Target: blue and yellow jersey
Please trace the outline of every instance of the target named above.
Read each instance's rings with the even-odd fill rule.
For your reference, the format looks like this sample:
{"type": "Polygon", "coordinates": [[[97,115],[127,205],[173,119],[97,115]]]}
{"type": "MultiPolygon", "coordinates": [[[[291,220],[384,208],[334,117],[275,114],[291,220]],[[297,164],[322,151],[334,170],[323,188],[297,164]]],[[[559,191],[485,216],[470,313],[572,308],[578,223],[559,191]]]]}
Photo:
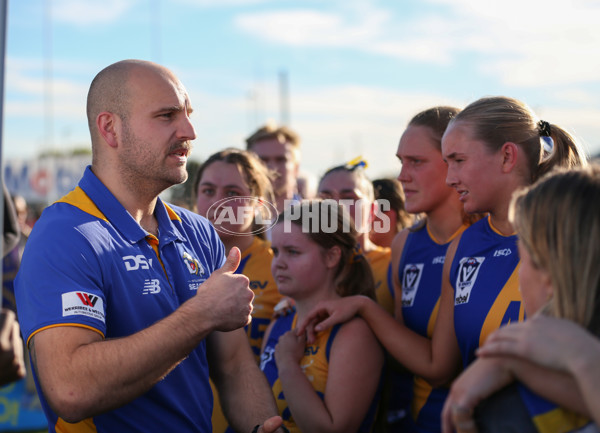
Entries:
{"type": "Polygon", "coordinates": [[[599,431],[598,427],[588,419],[582,416],[562,408],[534,393],[522,384],[518,384],[518,390],[519,394],[528,413],[530,414],[532,422],[539,433],[596,433],[599,431]]]}
{"type": "MultiPolygon", "coordinates": [[[[252,244],[242,254],[241,261],[235,273],[246,275],[250,281],[250,287],[254,293],[252,320],[250,324],[245,327],[252,350],[258,363],[262,346],[262,342],[265,331],[272,319],[274,307],[282,298],[278,290],[271,271],[271,265],[273,253],[270,247],[270,242],[254,237],[252,244]]],[[[222,411],[216,389],[211,381],[214,398],[214,405],[212,419],[213,433],[222,433],[228,431],[228,423],[222,411]]]]}
{"type": "Polygon", "coordinates": [[[394,311],[393,284],[391,277],[391,248],[377,246],[372,250],[364,254],[371,267],[374,279],[375,287],[375,291],[377,302],[389,313],[393,315],[394,311]]]}
{"type": "MultiPolygon", "coordinates": [[[[39,331],[58,326],[75,326],[89,329],[108,339],[129,336],[166,317],[202,289],[202,283],[225,262],[224,248],[217,234],[207,220],[182,208],[166,205],[158,198],[155,211],[159,230],[158,237],[146,233],[88,167],[76,189],[46,209],[32,231],[15,284],[16,297],[21,327],[26,342],[39,331]]],[[[209,383],[206,355],[206,344],[203,340],[188,357],[146,393],[122,407],[75,424],[65,423],[52,410],[38,388],[40,398],[51,432],[132,432],[169,431],[188,432],[211,431],[212,394],[209,383]]]]}
{"type": "Polygon", "coordinates": [[[489,334],[501,326],[514,321],[522,321],[525,315],[518,280],[518,266],[520,261],[517,249],[517,235],[504,236],[492,226],[488,216],[475,223],[463,232],[456,251],[450,272],[450,281],[454,289],[455,296],[454,317],[455,332],[465,368],[475,359],[475,351],[485,340],[489,334]]]}
{"type": "MultiPolygon", "coordinates": [[[[279,372],[274,358],[275,347],[280,337],[288,331],[296,328],[297,314],[293,313],[276,319],[268,337],[261,358],[260,366],[272,388],[278,408],[279,414],[284,419],[284,425],[293,433],[301,433],[295,422],[288,406],[286,400],[279,377],[279,372]]],[[[335,336],[342,325],[337,325],[317,334],[315,343],[306,346],[304,356],[300,361],[300,366],[320,398],[324,398],[328,376],[330,351],[335,336]]],[[[359,432],[368,431],[372,423],[377,401],[375,400],[359,432]]]]}
{"type": "MultiPolygon", "coordinates": [[[[434,238],[426,224],[414,231],[409,232],[404,245],[398,269],[398,276],[402,289],[402,314],[405,325],[410,329],[425,337],[432,338],[439,308],[439,302],[441,294],[442,272],[447,248],[452,240],[466,229],[466,225],[461,226],[446,243],[441,243],[434,238]]],[[[445,387],[433,388],[422,377],[414,377],[412,408],[412,413],[418,432],[441,432],[441,412],[449,389],[445,387]]]]}
{"type": "Polygon", "coordinates": [[[255,236],[253,242],[242,254],[241,261],[236,273],[242,274],[248,277],[250,281],[250,287],[254,293],[252,320],[250,324],[246,326],[247,333],[252,349],[258,363],[264,334],[272,318],[274,309],[278,302],[282,299],[272,275],[271,268],[273,253],[270,247],[270,243],[255,236]]]}

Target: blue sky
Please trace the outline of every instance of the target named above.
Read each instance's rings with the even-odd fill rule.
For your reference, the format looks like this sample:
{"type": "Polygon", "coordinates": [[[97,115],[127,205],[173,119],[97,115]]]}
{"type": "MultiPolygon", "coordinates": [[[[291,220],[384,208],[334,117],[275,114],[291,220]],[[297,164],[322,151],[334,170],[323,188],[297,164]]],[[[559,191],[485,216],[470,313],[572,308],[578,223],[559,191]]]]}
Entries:
{"type": "Polygon", "coordinates": [[[369,176],[395,175],[400,167],[394,156],[399,137],[412,114],[434,105],[449,104],[461,107],[484,95],[507,95],[526,101],[542,119],[565,127],[579,137],[591,154],[600,151],[600,0],[395,0],[52,0],[9,0],[5,94],[4,159],[32,159],[42,151],[89,146],[84,99],[93,76],[104,66],[127,57],[158,61],[176,72],[188,90],[194,107],[193,120],[198,137],[192,157],[200,160],[225,146],[244,147],[244,138],[268,119],[281,121],[279,75],[285,71],[289,85],[290,126],[302,136],[302,168],[318,176],[329,167],[362,155],[369,161],[369,176]]]}

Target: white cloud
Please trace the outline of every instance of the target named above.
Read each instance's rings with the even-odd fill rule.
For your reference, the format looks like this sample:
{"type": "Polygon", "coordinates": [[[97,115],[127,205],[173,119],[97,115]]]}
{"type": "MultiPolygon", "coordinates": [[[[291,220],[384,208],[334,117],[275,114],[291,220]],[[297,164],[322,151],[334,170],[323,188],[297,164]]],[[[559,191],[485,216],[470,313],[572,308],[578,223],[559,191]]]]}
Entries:
{"type": "Polygon", "coordinates": [[[139,0],[53,0],[50,4],[52,16],[57,22],[61,22],[79,26],[86,26],[92,24],[100,24],[111,23],[115,20],[123,16],[135,6],[139,0]]]}
{"type": "Polygon", "coordinates": [[[505,85],[535,87],[569,83],[596,81],[600,75],[600,56],[596,55],[600,41],[600,2],[548,0],[542,4],[536,0],[508,0],[501,2],[493,0],[428,0],[440,8],[426,14],[405,17],[400,10],[385,10],[372,6],[368,8],[338,8],[333,12],[305,9],[271,11],[241,14],[235,18],[235,24],[245,32],[274,43],[310,47],[344,47],[403,59],[435,64],[446,64],[456,61],[458,55],[472,55],[480,71],[496,78],[505,85]]]}

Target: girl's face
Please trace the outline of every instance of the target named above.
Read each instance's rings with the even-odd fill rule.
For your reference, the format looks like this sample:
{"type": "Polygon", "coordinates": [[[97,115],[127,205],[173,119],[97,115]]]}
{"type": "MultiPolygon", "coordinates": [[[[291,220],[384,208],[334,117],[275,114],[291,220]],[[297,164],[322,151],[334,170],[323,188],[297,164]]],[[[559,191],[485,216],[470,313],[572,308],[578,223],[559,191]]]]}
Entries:
{"type": "Polygon", "coordinates": [[[307,234],[302,233],[302,228],[296,224],[290,224],[289,231],[285,232],[286,224],[278,223],[272,229],[272,241],[271,245],[274,255],[271,266],[272,273],[280,293],[298,300],[309,296],[327,287],[331,282],[329,282],[331,269],[327,263],[325,250],[309,238],[307,234]]]}
{"type": "Polygon", "coordinates": [[[488,150],[483,141],[472,138],[471,128],[466,122],[456,122],[449,126],[442,139],[442,155],[447,164],[447,174],[446,183],[457,191],[467,213],[481,213],[490,212],[494,207],[498,197],[497,191],[502,169],[501,152],[492,153],[488,150]]]}
{"type": "Polygon", "coordinates": [[[402,185],[405,196],[405,207],[408,212],[412,213],[431,212],[448,200],[458,200],[458,193],[446,184],[447,166],[442,157],[442,153],[436,146],[436,141],[430,128],[423,126],[409,126],[403,134],[400,140],[396,155],[402,164],[401,170],[398,179],[402,185]]]}
{"type": "Polygon", "coordinates": [[[362,190],[359,179],[351,172],[340,170],[329,174],[321,180],[318,189],[318,197],[324,199],[333,199],[346,206],[360,233],[368,232],[370,222],[372,219],[373,207],[374,203],[369,198],[367,194],[362,190]]]}
{"type": "Polygon", "coordinates": [[[247,233],[251,231],[256,201],[245,198],[252,195],[250,190],[244,178],[237,165],[221,161],[215,161],[205,168],[198,185],[198,191],[196,204],[198,213],[211,221],[215,227],[223,229],[220,233],[226,232],[247,233]],[[215,202],[226,198],[231,198],[223,205],[218,205],[210,209],[215,202]]]}
{"type": "Polygon", "coordinates": [[[548,272],[534,264],[530,254],[521,241],[518,241],[518,249],[520,258],[519,277],[519,284],[526,314],[530,317],[540,310],[552,297],[553,291],[548,272]]]}

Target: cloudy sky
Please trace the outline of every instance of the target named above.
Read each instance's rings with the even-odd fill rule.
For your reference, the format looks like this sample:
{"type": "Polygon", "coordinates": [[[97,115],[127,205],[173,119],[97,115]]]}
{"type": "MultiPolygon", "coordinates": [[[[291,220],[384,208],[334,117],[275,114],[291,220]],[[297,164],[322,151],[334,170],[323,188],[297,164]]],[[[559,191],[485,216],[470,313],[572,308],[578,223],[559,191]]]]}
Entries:
{"type": "Polygon", "coordinates": [[[591,154],[600,150],[600,0],[585,0],[221,0],[9,0],[5,87],[4,159],[35,158],[40,152],[89,146],[84,100],[91,79],[106,65],[128,57],[156,61],[174,70],[189,91],[195,111],[192,117],[198,137],[192,157],[199,160],[226,146],[243,147],[245,137],[268,119],[278,122],[285,120],[303,137],[303,169],[319,176],[326,168],[362,155],[368,160],[370,177],[396,174],[400,164],[394,158],[397,142],[408,120],[417,112],[434,105],[451,104],[461,107],[484,95],[507,95],[526,101],[542,119],[563,126],[580,138],[591,154]],[[288,98],[282,98],[281,82],[287,82],[288,98]],[[288,100],[289,111],[282,111],[282,101],[288,100]]]}

